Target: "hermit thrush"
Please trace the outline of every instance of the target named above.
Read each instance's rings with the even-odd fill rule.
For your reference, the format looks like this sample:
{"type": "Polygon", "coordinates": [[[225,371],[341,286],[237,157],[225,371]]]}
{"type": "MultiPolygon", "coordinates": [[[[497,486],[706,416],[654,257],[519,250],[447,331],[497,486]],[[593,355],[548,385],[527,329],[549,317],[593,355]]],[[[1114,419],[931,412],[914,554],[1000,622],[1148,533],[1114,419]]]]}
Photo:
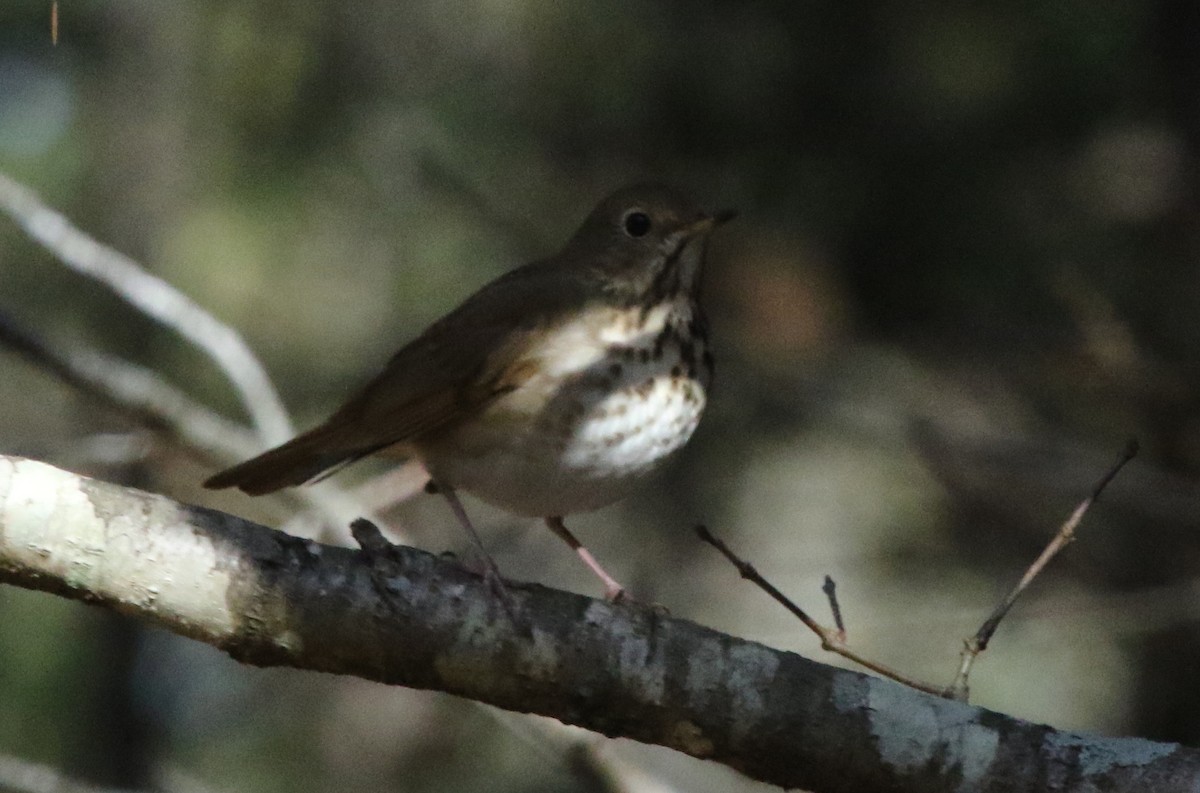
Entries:
{"type": "Polygon", "coordinates": [[[603,581],[607,598],[616,599],[624,591],[565,527],[561,516],[595,509],[616,501],[690,439],[703,411],[713,368],[705,318],[698,302],[698,283],[709,232],[734,213],[704,214],[682,195],[660,185],[639,185],[620,190],[600,203],[558,255],[520,267],[489,283],[395,354],[384,370],[321,425],[272,450],[211,477],[205,487],[236,487],[253,496],[304,483],[332,469],[378,452],[418,457],[476,544],[483,547],[454,492],[459,488],[517,515],[542,517],[603,581]]]}

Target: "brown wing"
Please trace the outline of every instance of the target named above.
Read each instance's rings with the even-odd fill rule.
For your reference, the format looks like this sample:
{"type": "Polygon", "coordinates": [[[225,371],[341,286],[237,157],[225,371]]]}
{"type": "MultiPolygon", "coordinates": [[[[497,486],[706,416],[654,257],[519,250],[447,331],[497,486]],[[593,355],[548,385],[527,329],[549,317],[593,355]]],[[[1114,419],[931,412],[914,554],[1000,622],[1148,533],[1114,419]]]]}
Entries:
{"type": "Polygon", "coordinates": [[[512,381],[512,367],[520,358],[528,332],[584,304],[590,291],[578,276],[549,260],[519,268],[487,285],[397,353],[382,372],[321,425],[257,457],[219,473],[205,482],[205,487],[216,489],[235,486],[252,496],[307,482],[325,471],[444,428],[483,409],[492,399],[518,385],[512,381]]]}

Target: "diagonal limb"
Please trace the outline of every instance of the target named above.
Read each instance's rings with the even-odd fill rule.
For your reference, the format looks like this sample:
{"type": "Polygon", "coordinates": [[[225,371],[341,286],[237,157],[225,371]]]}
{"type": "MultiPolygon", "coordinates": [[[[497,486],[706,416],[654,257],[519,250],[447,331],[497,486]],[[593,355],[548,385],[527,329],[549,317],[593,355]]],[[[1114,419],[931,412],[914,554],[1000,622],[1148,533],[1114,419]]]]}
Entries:
{"type": "Polygon", "coordinates": [[[615,602],[621,600],[624,595],[624,588],[603,569],[588,550],[581,543],[565,526],[561,516],[553,516],[545,518],[545,523],[553,533],[569,545],[579,556],[592,572],[600,578],[604,585],[606,599],[615,602]]]}

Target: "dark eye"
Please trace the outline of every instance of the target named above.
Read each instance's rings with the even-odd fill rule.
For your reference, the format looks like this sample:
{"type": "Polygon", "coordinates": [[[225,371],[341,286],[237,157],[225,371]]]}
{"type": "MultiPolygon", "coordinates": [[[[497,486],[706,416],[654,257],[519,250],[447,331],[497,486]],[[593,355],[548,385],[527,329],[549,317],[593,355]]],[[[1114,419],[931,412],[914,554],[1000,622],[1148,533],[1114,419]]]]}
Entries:
{"type": "Polygon", "coordinates": [[[648,215],[640,211],[634,211],[625,216],[624,223],[624,228],[627,234],[632,237],[641,237],[648,233],[652,225],[651,220],[648,215]]]}

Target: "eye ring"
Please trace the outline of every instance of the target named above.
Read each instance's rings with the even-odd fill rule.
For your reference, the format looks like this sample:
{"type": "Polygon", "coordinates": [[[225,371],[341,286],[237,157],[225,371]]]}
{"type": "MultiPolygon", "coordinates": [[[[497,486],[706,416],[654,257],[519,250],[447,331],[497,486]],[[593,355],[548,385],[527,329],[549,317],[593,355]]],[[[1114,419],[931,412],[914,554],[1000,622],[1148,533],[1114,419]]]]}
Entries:
{"type": "Polygon", "coordinates": [[[623,226],[626,233],[631,237],[638,238],[646,235],[650,230],[652,226],[652,222],[650,218],[646,213],[639,210],[633,210],[626,215],[623,221],[623,226]]]}

